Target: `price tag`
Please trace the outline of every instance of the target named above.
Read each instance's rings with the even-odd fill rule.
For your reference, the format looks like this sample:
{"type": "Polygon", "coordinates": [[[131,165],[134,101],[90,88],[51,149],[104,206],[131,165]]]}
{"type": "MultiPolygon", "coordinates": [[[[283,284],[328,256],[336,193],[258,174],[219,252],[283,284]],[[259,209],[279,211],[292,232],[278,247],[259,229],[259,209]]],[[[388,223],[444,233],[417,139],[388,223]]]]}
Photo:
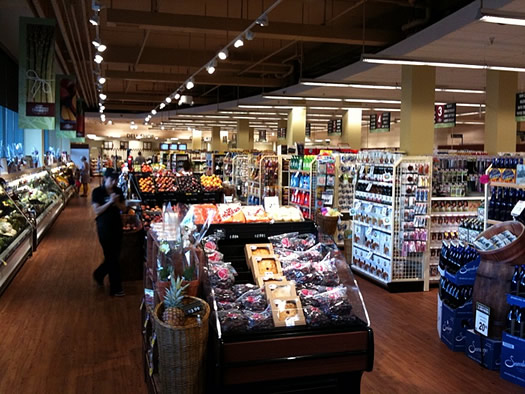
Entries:
{"type": "Polygon", "coordinates": [[[354,205],[355,210],[359,210],[361,206],[361,202],[357,201],[356,202],[355,200],[354,205]]]}
{"type": "Polygon", "coordinates": [[[369,204],[368,204],[365,209],[365,213],[366,212],[370,213],[372,211],[373,205],[369,204]]]}
{"type": "Polygon", "coordinates": [[[372,188],[373,184],[371,183],[369,183],[366,188],[366,192],[369,192],[372,188]]]}
{"type": "Polygon", "coordinates": [[[264,207],[267,212],[271,211],[272,210],[278,209],[280,205],[279,204],[279,197],[277,196],[273,196],[271,197],[264,197],[264,207]]]}
{"type": "Polygon", "coordinates": [[[182,306],[181,308],[186,316],[190,315],[203,311],[203,306],[201,302],[200,301],[196,301],[182,306]]]}
{"type": "Polygon", "coordinates": [[[224,199],[224,203],[232,203],[233,201],[233,196],[226,196],[225,194],[224,199]]]}
{"type": "Polygon", "coordinates": [[[386,207],[383,207],[381,210],[381,215],[383,216],[387,216],[388,210],[386,207]]]}
{"type": "Polygon", "coordinates": [[[525,201],[518,201],[514,207],[511,212],[511,215],[516,217],[520,215],[523,211],[525,208],[525,201]]]}
{"type": "Polygon", "coordinates": [[[373,252],[371,251],[370,250],[367,254],[366,258],[371,261],[373,257],[373,252]]]}
{"type": "Polygon", "coordinates": [[[374,174],[374,170],[375,168],[376,167],[372,166],[371,165],[369,173],[372,174],[374,174]]]}
{"type": "Polygon", "coordinates": [[[264,274],[264,279],[266,280],[268,279],[272,279],[274,277],[274,273],[272,272],[266,271],[264,274]]]}
{"type": "Polygon", "coordinates": [[[475,328],[475,330],[482,335],[487,337],[488,335],[489,322],[490,312],[490,307],[487,306],[479,302],[476,302],[475,328]]]}
{"type": "Polygon", "coordinates": [[[366,231],[366,235],[369,236],[373,235],[372,234],[373,229],[370,227],[368,227],[366,231]]]}

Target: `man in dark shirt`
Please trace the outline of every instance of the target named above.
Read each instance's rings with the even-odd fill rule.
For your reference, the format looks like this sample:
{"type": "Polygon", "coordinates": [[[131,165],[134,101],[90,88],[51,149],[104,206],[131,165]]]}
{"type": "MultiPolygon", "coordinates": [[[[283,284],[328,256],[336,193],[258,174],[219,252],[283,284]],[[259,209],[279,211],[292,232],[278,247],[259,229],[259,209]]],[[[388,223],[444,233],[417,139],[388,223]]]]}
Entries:
{"type": "Polygon", "coordinates": [[[105,172],[103,185],[93,190],[92,195],[92,203],[96,218],[96,222],[98,237],[104,253],[104,260],[100,266],[94,271],[93,276],[98,285],[102,287],[105,276],[109,274],[110,290],[110,295],[119,297],[125,295],[122,287],[119,266],[119,262],[122,240],[122,223],[120,215],[120,211],[126,211],[125,200],[121,189],[117,187],[118,175],[114,170],[108,168],[105,172]]]}

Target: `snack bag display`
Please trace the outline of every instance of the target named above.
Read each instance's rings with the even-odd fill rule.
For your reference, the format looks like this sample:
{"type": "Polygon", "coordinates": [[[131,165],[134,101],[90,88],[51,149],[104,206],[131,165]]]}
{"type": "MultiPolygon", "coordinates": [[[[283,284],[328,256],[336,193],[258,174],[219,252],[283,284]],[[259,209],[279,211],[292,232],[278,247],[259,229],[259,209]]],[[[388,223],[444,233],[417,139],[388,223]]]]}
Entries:
{"type": "Polygon", "coordinates": [[[253,223],[270,222],[271,220],[262,206],[258,205],[256,206],[242,206],[242,211],[245,217],[247,223],[253,223]]]}
{"type": "Polygon", "coordinates": [[[222,223],[245,223],[245,217],[242,211],[241,204],[237,203],[230,204],[219,204],[217,206],[221,222],[222,223]]]}
{"type": "Polygon", "coordinates": [[[238,274],[230,263],[214,263],[210,262],[208,265],[208,274],[210,283],[213,287],[218,288],[228,289],[232,287],[235,281],[235,276],[238,274]]]}

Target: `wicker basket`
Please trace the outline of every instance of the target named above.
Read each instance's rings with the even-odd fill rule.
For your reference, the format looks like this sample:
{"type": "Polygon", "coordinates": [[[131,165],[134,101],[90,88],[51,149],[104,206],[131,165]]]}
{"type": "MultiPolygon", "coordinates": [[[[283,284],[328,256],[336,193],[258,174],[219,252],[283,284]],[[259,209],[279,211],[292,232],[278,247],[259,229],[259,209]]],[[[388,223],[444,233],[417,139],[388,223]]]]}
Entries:
{"type": "Polygon", "coordinates": [[[316,217],[316,221],[322,232],[328,235],[334,235],[337,229],[337,224],[339,220],[339,216],[323,216],[320,211],[318,211],[316,217]]]}
{"type": "Polygon", "coordinates": [[[202,302],[204,306],[204,311],[201,324],[195,324],[179,327],[173,327],[160,320],[164,310],[164,302],[160,303],[155,309],[154,319],[159,351],[159,374],[162,394],[169,394],[202,393],[204,389],[204,367],[205,353],[208,336],[208,322],[210,311],[210,307],[205,301],[195,297],[185,297],[185,299],[202,302]]]}

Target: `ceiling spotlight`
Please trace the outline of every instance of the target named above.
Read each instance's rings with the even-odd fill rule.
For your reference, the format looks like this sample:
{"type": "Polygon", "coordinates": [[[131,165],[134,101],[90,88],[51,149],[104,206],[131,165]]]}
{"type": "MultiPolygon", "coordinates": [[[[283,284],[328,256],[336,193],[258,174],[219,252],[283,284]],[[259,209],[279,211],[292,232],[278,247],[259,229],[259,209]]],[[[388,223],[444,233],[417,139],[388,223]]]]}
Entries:
{"type": "Polygon", "coordinates": [[[92,2],[92,7],[91,7],[93,11],[98,12],[100,11],[102,7],[98,1],[94,0],[92,2]]]}
{"type": "Polygon", "coordinates": [[[99,107],[102,107],[103,106],[103,102],[101,102],[103,101],[99,102],[99,107]]]}
{"type": "Polygon", "coordinates": [[[104,107],[100,107],[99,112],[102,113],[104,112],[104,107]]]}
{"type": "Polygon", "coordinates": [[[262,27],[265,27],[269,25],[269,22],[267,14],[266,13],[262,15],[256,20],[256,24],[262,27]]]}
{"type": "Polygon", "coordinates": [[[100,99],[105,100],[106,100],[107,96],[106,94],[102,93],[100,93],[99,96],[100,99]]]}
{"type": "Polygon", "coordinates": [[[170,102],[171,104],[172,98],[168,96],[167,98],[166,96],[165,102],[169,104],[170,102]]]}
{"type": "Polygon", "coordinates": [[[216,69],[216,64],[215,60],[213,60],[206,66],[206,70],[210,75],[214,73],[216,69]]]}
{"type": "Polygon", "coordinates": [[[165,103],[160,103],[159,108],[159,109],[163,109],[165,107],[165,103]]]}
{"type": "Polygon", "coordinates": [[[245,34],[245,36],[246,40],[250,41],[254,39],[255,33],[254,33],[250,30],[248,30],[245,34]]]}
{"type": "Polygon", "coordinates": [[[94,26],[98,26],[99,24],[99,18],[98,14],[94,14],[94,15],[90,17],[89,22],[94,26]]]}
{"type": "Polygon", "coordinates": [[[160,129],[162,130],[165,130],[165,127],[163,126],[162,125],[160,129]]]}
{"type": "Polygon", "coordinates": [[[100,44],[100,40],[98,37],[92,41],[93,46],[97,48],[99,47],[101,43],[100,44]]]}
{"type": "Polygon", "coordinates": [[[235,42],[234,41],[234,46],[235,48],[239,48],[243,46],[244,44],[244,42],[241,37],[237,38],[235,42]]]}
{"type": "Polygon", "coordinates": [[[108,122],[108,125],[112,125],[113,123],[112,119],[111,121],[110,119],[108,122]]]}
{"type": "Polygon", "coordinates": [[[157,113],[157,112],[154,108],[152,111],[151,109],[151,114],[154,115],[158,114],[157,113]]]}
{"type": "Polygon", "coordinates": [[[186,87],[189,91],[190,90],[194,87],[194,80],[195,79],[191,78],[186,82],[186,87]]]}
{"type": "Polygon", "coordinates": [[[102,113],[105,109],[105,106],[103,105],[101,107],[100,105],[100,110],[102,113]]]}
{"type": "Polygon", "coordinates": [[[221,50],[218,54],[219,59],[222,60],[228,59],[227,58],[229,54],[228,50],[225,48],[226,49],[221,50]]]}
{"type": "Polygon", "coordinates": [[[95,63],[99,64],[103,61],[103,57],[101,55],[97,54],[94,59],[95,63]]]}
{"type": "Polygon", "coordinates": [[[103,44],[101,44],[97,47],[97,51],[102,53],[103,52],[107,49],[107,46],[103,44]]]}
{"type": "Polygon", "coordinates": [[[101,121],[104,122],[106,118],[104,114],[101,114],[100,117],[101,121]]]}
{"type": "Polygon", "coordinates": [[[179,99],[181,95],[178,93],[176,93],[174,97],[175,100],[178,100],[179,99]]]}
{"type": "Polygon", "coordinates": [[[97,79],[98,83],[102,85],[106,82],[106,78],[101,76],[100,75],[97,79]]]}

